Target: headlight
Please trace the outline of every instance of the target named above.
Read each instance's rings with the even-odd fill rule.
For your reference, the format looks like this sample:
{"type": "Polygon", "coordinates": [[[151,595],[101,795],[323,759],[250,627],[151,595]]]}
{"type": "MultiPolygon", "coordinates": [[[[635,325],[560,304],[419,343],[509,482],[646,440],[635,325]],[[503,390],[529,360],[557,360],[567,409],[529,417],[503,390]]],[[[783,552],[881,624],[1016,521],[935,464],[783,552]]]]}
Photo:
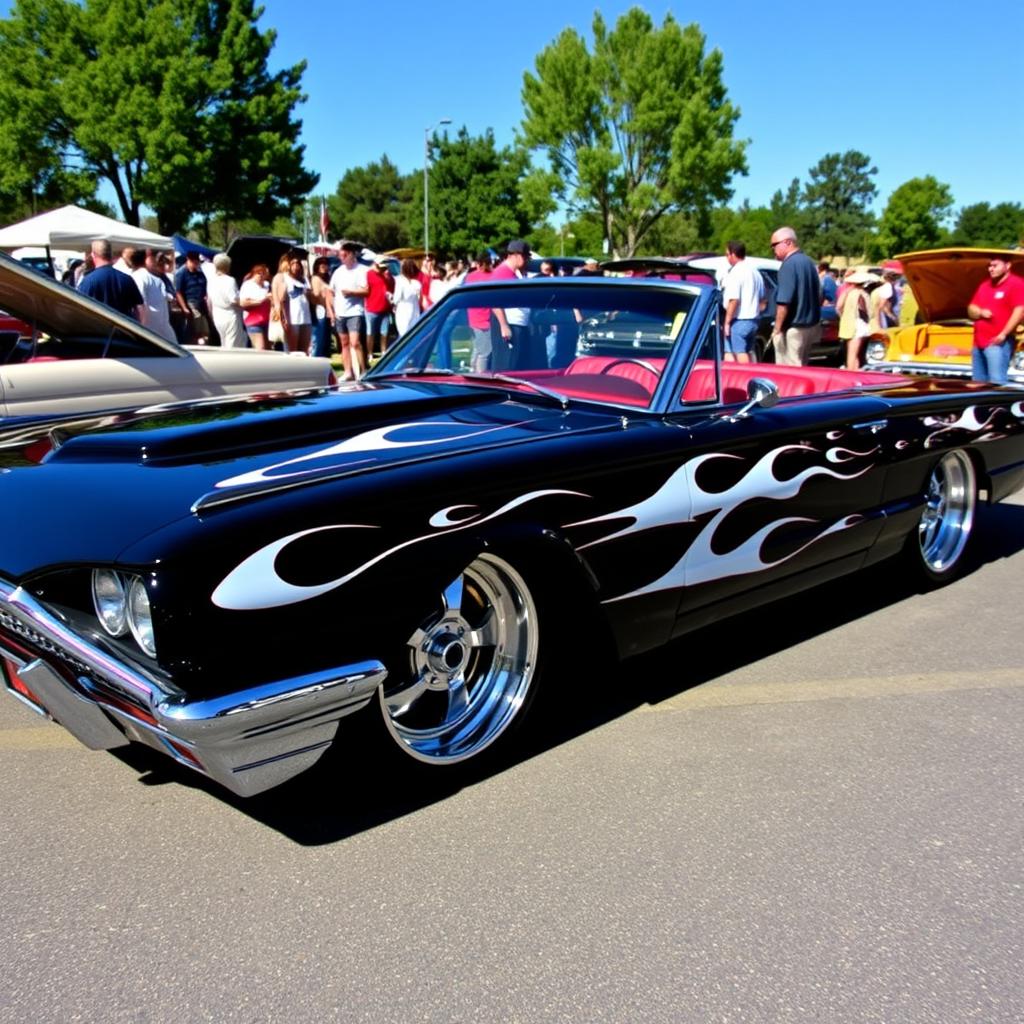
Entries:
{"type": "Polygon", "coordinates": [[[92,576],[92,594],[95,611],[102,626],[112,636],[122,636],[128,631],[127,612],[127,600],[124,583],[121,576],[117,573],[109,570],[94,570],[92,576]]]}
{"type": "Polygon", "coordinates": [[[873,363],[884,361],[887,351],[887,345],[884,341],[876,340],[868,341],[865,351],[866,362],[873,363]]]}
{"type": "Polygon", "coordinates": [[[156,652],[150,603],[144,582],[140,577],[132,577],[128,590],[127,601],[127,616],[132,635],[143,651],[151,657],[156,657],[156,652]]]}

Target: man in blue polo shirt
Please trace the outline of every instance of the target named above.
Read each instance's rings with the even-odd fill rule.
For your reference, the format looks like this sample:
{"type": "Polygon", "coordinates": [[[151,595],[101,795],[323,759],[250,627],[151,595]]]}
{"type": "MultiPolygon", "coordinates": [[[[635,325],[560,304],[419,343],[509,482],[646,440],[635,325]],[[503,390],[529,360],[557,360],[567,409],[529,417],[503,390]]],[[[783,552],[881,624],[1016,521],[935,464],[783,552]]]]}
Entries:
{"type": "Polygon", "coordinates": [[[143,298],[134,280],[128,275],[122,273],[114,268],[112,258],[112,249],[109,241],[98,240],[91,243],[91,252],[95,269],[84,276],[78,286],[78,292],[105,304],[123,314],[141,321],[143,298]]]}
{"type": "Polygon", "coordinates": [[[200,268],[200,256],[198,251],[188,251],[185,257],[185,264],[176,272],[174,280],[176,298],[180,308],[188,308],[190,317],[186,334],[186,342],[205,345],[210,333],[208,294],[206,276],[200,268]]]}
{"type": "Polygon", "coordinates": [[[770,243],[775,257],[782,260],[778,275],[778,285],[776,295],[776,311],[773,338],[777,362],[782,365],[805,365],[809,360],[810,354],[821,338],[821,285],[816,264],[798,247],[796,232],[790,227],[781,227],[773,233],[770,243]]]}

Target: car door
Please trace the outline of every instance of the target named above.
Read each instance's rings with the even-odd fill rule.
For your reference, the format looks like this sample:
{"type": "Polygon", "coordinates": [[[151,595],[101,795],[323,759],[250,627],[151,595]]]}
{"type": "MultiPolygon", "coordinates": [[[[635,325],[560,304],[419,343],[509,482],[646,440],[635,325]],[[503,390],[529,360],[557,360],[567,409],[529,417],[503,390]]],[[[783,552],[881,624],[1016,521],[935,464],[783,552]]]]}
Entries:
{"type": "MultiPolygon", "coordinates": [[[[782,396],[774,408],[753,408],[741,414],[744,403],[732,376],[742,381],[751,371],[729,370],[738,364],[721,364],[722,396],[712,384],[712,396],[683,398],[668,418],[686,431],[688,512],[699,528],[674,575],[681,587],[680,615],[789,579],[795,588],[858,567],[882,527],[881,508],[886,459],[877,434],[885,429],[888,406],[877,398],[851,390],[819,395],[782,396]]],[[[771,380],[773,368],[765,365],[757,374],[771,380]]]]}

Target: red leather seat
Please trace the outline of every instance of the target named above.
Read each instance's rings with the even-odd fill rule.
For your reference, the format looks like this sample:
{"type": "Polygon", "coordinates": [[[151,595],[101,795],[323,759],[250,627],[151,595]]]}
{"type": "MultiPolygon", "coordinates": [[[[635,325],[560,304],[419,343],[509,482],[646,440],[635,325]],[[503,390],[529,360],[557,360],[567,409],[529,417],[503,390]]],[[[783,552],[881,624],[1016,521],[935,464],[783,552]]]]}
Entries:
{"type": "MultiPolygon", "coordinates": [[[[721,368],[722,390],[722,401],[727,404],[746,401],[748,382],[755,377],[761,377],[774,381],[781,397],[831,393],[872,385],[898,385],[906,379],[889,373],[800,366],[784,366],[773,364],[723,363],[721,368]]],[[[706,361],[698,361],[686,383],[683,394],[683,401],[706,401],[714,398],[714,365],[706,361]]]]}

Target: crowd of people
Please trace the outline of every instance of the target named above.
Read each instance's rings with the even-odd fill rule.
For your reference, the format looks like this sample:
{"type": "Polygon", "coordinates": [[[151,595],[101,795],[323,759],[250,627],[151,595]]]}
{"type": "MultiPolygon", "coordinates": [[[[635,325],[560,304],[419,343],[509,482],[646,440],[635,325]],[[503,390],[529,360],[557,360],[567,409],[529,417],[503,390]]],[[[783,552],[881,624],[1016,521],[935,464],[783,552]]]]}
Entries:
{"type": "MultiPolygon", "coordinates": [[[[519,239],[509,242],[501,259],[487,250],[472,259],[437,262],[429,252],[419,261],[406,257],[393,275],[391,258],[379,255],[370,267],[360,263],[361,245],[346,241],[339,247],[340,262],[332,273],[327,257],[315,257],[310,272],[297,250],[283,253],[274,273],[264,264],[253,265],[237,285],[228,255],[220,252],[206,265],[196,251],[186,252],[182,267],[173,269],[173,254],[150,249],[124,248],[115,261],[109,241],[95,241],[74,283],[80,291],[138,320],[167,340],[204,345],[215,333],[222,347],[274,348],[328,358],[336,344],[346,380],[357,380],[386,348],[393,331],[399,338],[452,287],[463,282],[498,281],[527,276],[530,247],[519,239]]],[[[805,365],[821,338],[822,324],[834,320],[847,369],[860,369],[865,339],[898,325],[905,285],[902,266],[895,259],[884,262],[880,274],[854,266],[840,276],[827,262],[814,263],[800,248],[795,230],[784,226],[772,233],[770,247],[779,264],[772,335],[775,361],[784,365],[805,365]]],[[[1009,261],[993,259],[965,314],[975,322],[974,378],[1005,383],[1017,327],[1024,323],[1024,280],[1012,273],[1009,261]]],[[[722,281],[724,359],[752,361],[759,321],[768,306],[768,289],[760,272],[748,261],[744,242],[732,239],[725,248],[729,267],[722,281]]],[[[470,311],[474,370],[502,370],[514,367],[514,353],[526,350],[529,332],[519,309],[470,311]]],[[[541,260],[538,274],[553,277],[567,272],[550,260],[541,260]]],[[[601,275],[596,259],[587,258],[574,274],[601,275]]]]}

